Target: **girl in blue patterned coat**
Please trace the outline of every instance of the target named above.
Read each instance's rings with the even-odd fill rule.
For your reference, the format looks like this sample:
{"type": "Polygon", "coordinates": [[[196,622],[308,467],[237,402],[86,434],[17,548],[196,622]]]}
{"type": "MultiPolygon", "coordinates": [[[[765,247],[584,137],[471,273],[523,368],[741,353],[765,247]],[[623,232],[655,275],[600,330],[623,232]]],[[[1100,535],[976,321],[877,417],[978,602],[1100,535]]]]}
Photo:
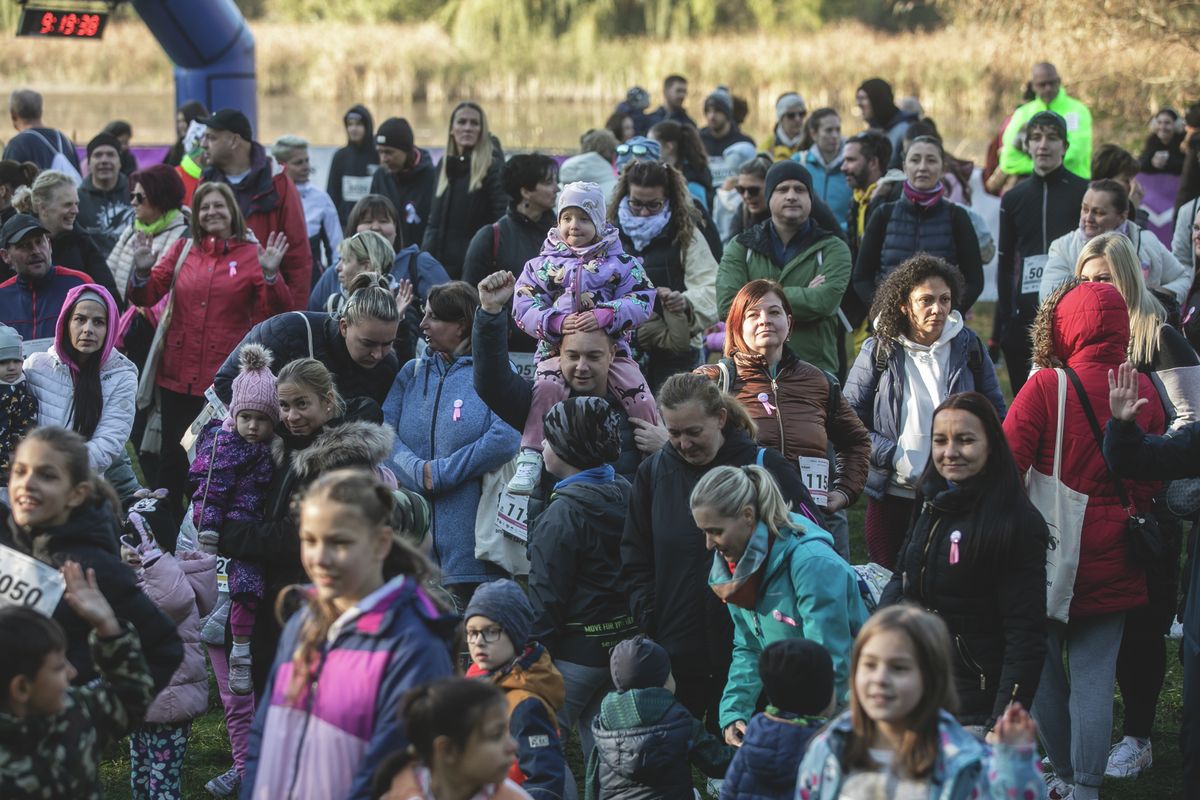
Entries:
{"type": "Polygon", "coordinates": [[[596,183],[577,182],[565,185],[558,199],[558,226],[550,229],[540,254],[527,262],[516,284],[512,310],[517,324],[524,332],[539,340],[531,406],[521,440],[522,453],[508,491],[517,494],[530,494],[540,479],[544,415],[552,406],[568,397],[569,392],[559,364],[558,348],[567,334],[603,331],[616,342],[617,350],[608,374],[608,391],[621,398],[629,415],[657,425],[659,420],[654,400],[636,363],[632,360],[629,342],[633,330],[650,318],[656,292],[639,259],[623,252],[619,229],[606,222],[604,194],[596,183]]]}
{"type": "MultiPolygon", "coordinates": [[[[196,456],[188,475],[195,487],[191,510],[201,549],[216,554],[220,532],[226,521],[261,521],[265,504],[265,493],[274,473],[270,445],[280,418],[275,378],[269,368],[273,358],[270,351],[258,344],[247,344],[240,350],[240,374],[233,380],[232,399],[224,422],[215,422],[203,431],[196,444],[196,456]]],[[[233,694],[248,695],[253,691],[250,639],[257,609],[265,590],[262,569],[254,562],[236,559],[228,563],[228,586],[209,622],[222,629],[227,618],[233,641],[229,661],[229,689],[233,694]]]]}
{"type": "Polygon", "coordinates": [[[811,740],[799,770],[795,800],[864,800],[880,796],[950,800],[973,800],[977,798],[1036,800],[1047,796],[1035,744],[1036,724],[1019,703],[1011,703],[989,737],[994,744],[981,743],[956,722],[951,713],[956,705],[950,638],[945,625],[937,616],[913,606],[901,605],[880,610],[864,625],[853,650],[851,707],[811,740]]]}

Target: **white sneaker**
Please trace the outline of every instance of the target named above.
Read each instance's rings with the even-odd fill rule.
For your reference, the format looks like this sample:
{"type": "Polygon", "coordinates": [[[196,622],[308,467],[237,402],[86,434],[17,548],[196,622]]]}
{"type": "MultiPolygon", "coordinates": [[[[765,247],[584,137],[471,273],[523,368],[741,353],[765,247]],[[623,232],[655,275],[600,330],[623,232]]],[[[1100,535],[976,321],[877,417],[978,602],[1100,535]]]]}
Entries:
{"type": "Polygon", "coordinates": [[[1053,771],[1047,770],[1043,775],[1048,791],[1048,797],[1052,800],[1071,800],[1073,793],[1073,785],[1067,783],[1057,776],[1053,771]]]}
{"type": "Polygon", "coordinates": [[[1176,640],[1182,639],[1184,634],[1183,629],[1183,625],[1178,616],[1176,616],[1173,621],[1168,636],[1169,639],[1176,640]]]}
{"type": "Polygon", "coordinates": [[[1143,771],[1153,764],[1151,740],[1139,738],[1126,736],[1112,747],[1108,758],[1105,776],[1112,778],[1136,778],[1143,771]]]}
{"type": "Polygon", "coordinates": [[[527,450],[520,453],[517,459],[515,473],[507,487],[509,493],[516,495],[531,495],[540,480],[543,461],[542,456],[538,451],[527,450]]]}
{"type": "Polygon", "coordinates": [[[706,789],[709,797],[715,800],[720,797],[721,792],[721,788],[723,784],[723,779],[708,778],[706,785],[706,789]]]}

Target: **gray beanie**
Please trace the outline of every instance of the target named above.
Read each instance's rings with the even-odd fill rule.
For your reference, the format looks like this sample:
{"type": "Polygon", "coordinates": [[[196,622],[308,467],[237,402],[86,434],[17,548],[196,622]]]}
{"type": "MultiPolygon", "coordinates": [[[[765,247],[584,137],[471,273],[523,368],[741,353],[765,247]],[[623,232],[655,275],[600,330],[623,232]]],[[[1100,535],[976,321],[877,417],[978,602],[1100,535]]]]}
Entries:
{"type": "Polygon", "coordinates": [[[12,360],[20,360],[23,358],[22,353],[22,338],[16,330],[8,325],[0,324],[0,362],[12,360]]]}
{"type": "Polygon", "coordinates": [[[664,687],[671,672],[670,658],[662,646],[642,634],[623,641],[613,648],[610,658],[610,674],[615,687],[621,692],[633,689],[658,688],[664,687]]]}
{"type": "Polygon", "coordinates": [[[463,616],[464,624],[476,616],[483,616],[497,623],[510,639],[518,656],[526,649],[534,619],[534,611],[527,597],[518,584],[508,579],[502,579],[481,584],[476,590],[463,616]]]}

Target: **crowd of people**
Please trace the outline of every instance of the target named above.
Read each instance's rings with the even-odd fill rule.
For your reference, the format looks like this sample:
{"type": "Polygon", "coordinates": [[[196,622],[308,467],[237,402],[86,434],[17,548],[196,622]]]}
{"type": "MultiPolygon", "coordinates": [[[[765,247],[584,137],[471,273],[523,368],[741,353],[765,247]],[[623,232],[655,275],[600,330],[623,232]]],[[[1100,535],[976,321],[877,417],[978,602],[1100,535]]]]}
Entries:
{"type": "Polygon", "coordinates": [[[659,108],[636,86],[571,157],[506,152],[478,102],[454,107],[440,161],[415,143],[411,123],[351,106],[325,189],[312,184],[308,141],[292,134],[264,146],[241,111],[184,104],[164,164],[137,164],[128,123],[114,121],[88,142],[82,164],[69,137],[43,122],[43,97],[25,88],[9,97],[15,131],[0,159],[0,513],[0,797],[101,797],[100,760],[127,739],[132,798],[180,799],[191,725],[209,711],[213,675],[231,763],[205,786],[216,797],[622,800],[653,798],[1099,798],[1105,779],[1137,779],[1172,742],[1151,738],[1174,638],[1183,660],[1182,797],[1200,789],[1200,558],[1179,562],[1200,510],[1200,104],[1156,112],[1141,154],[1094,142],[1091,114],[1049,63],[1039,63],[973,188],[974,165],[950,155],[934,121],[880,77],[863,81],[854,98],[866,129],[846,136],[843,114],[786,91],[761,142],[746,133],[749,104],[724,85],[704,97],[702,127],[687,114],[687,78],[667,76],[659,108]],[[1139,173],[1179,176],[1174,237],[1146,228],[1139,173]],[[975,332],[987,261],[997,258],[993,330],[975,332]],[[1001,196],[998,231],[970,206],[980,190],[1001,196]],[[1112,743],[1115,692],[1122,696],[1123,729],[1112,743]]]}

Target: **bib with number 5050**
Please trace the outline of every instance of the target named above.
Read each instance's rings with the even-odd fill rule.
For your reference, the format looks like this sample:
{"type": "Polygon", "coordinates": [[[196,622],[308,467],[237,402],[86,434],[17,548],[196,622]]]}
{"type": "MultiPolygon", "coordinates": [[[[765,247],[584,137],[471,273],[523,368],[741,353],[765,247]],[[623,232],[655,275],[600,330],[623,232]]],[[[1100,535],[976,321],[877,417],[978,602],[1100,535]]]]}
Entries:
{"type": "Polygon", "coordinates": [[[65,592],[65,581],[58,569],[0,544],[0,605],[13,605],[31,608],[47,616],[53,614],[65,592]]]}

